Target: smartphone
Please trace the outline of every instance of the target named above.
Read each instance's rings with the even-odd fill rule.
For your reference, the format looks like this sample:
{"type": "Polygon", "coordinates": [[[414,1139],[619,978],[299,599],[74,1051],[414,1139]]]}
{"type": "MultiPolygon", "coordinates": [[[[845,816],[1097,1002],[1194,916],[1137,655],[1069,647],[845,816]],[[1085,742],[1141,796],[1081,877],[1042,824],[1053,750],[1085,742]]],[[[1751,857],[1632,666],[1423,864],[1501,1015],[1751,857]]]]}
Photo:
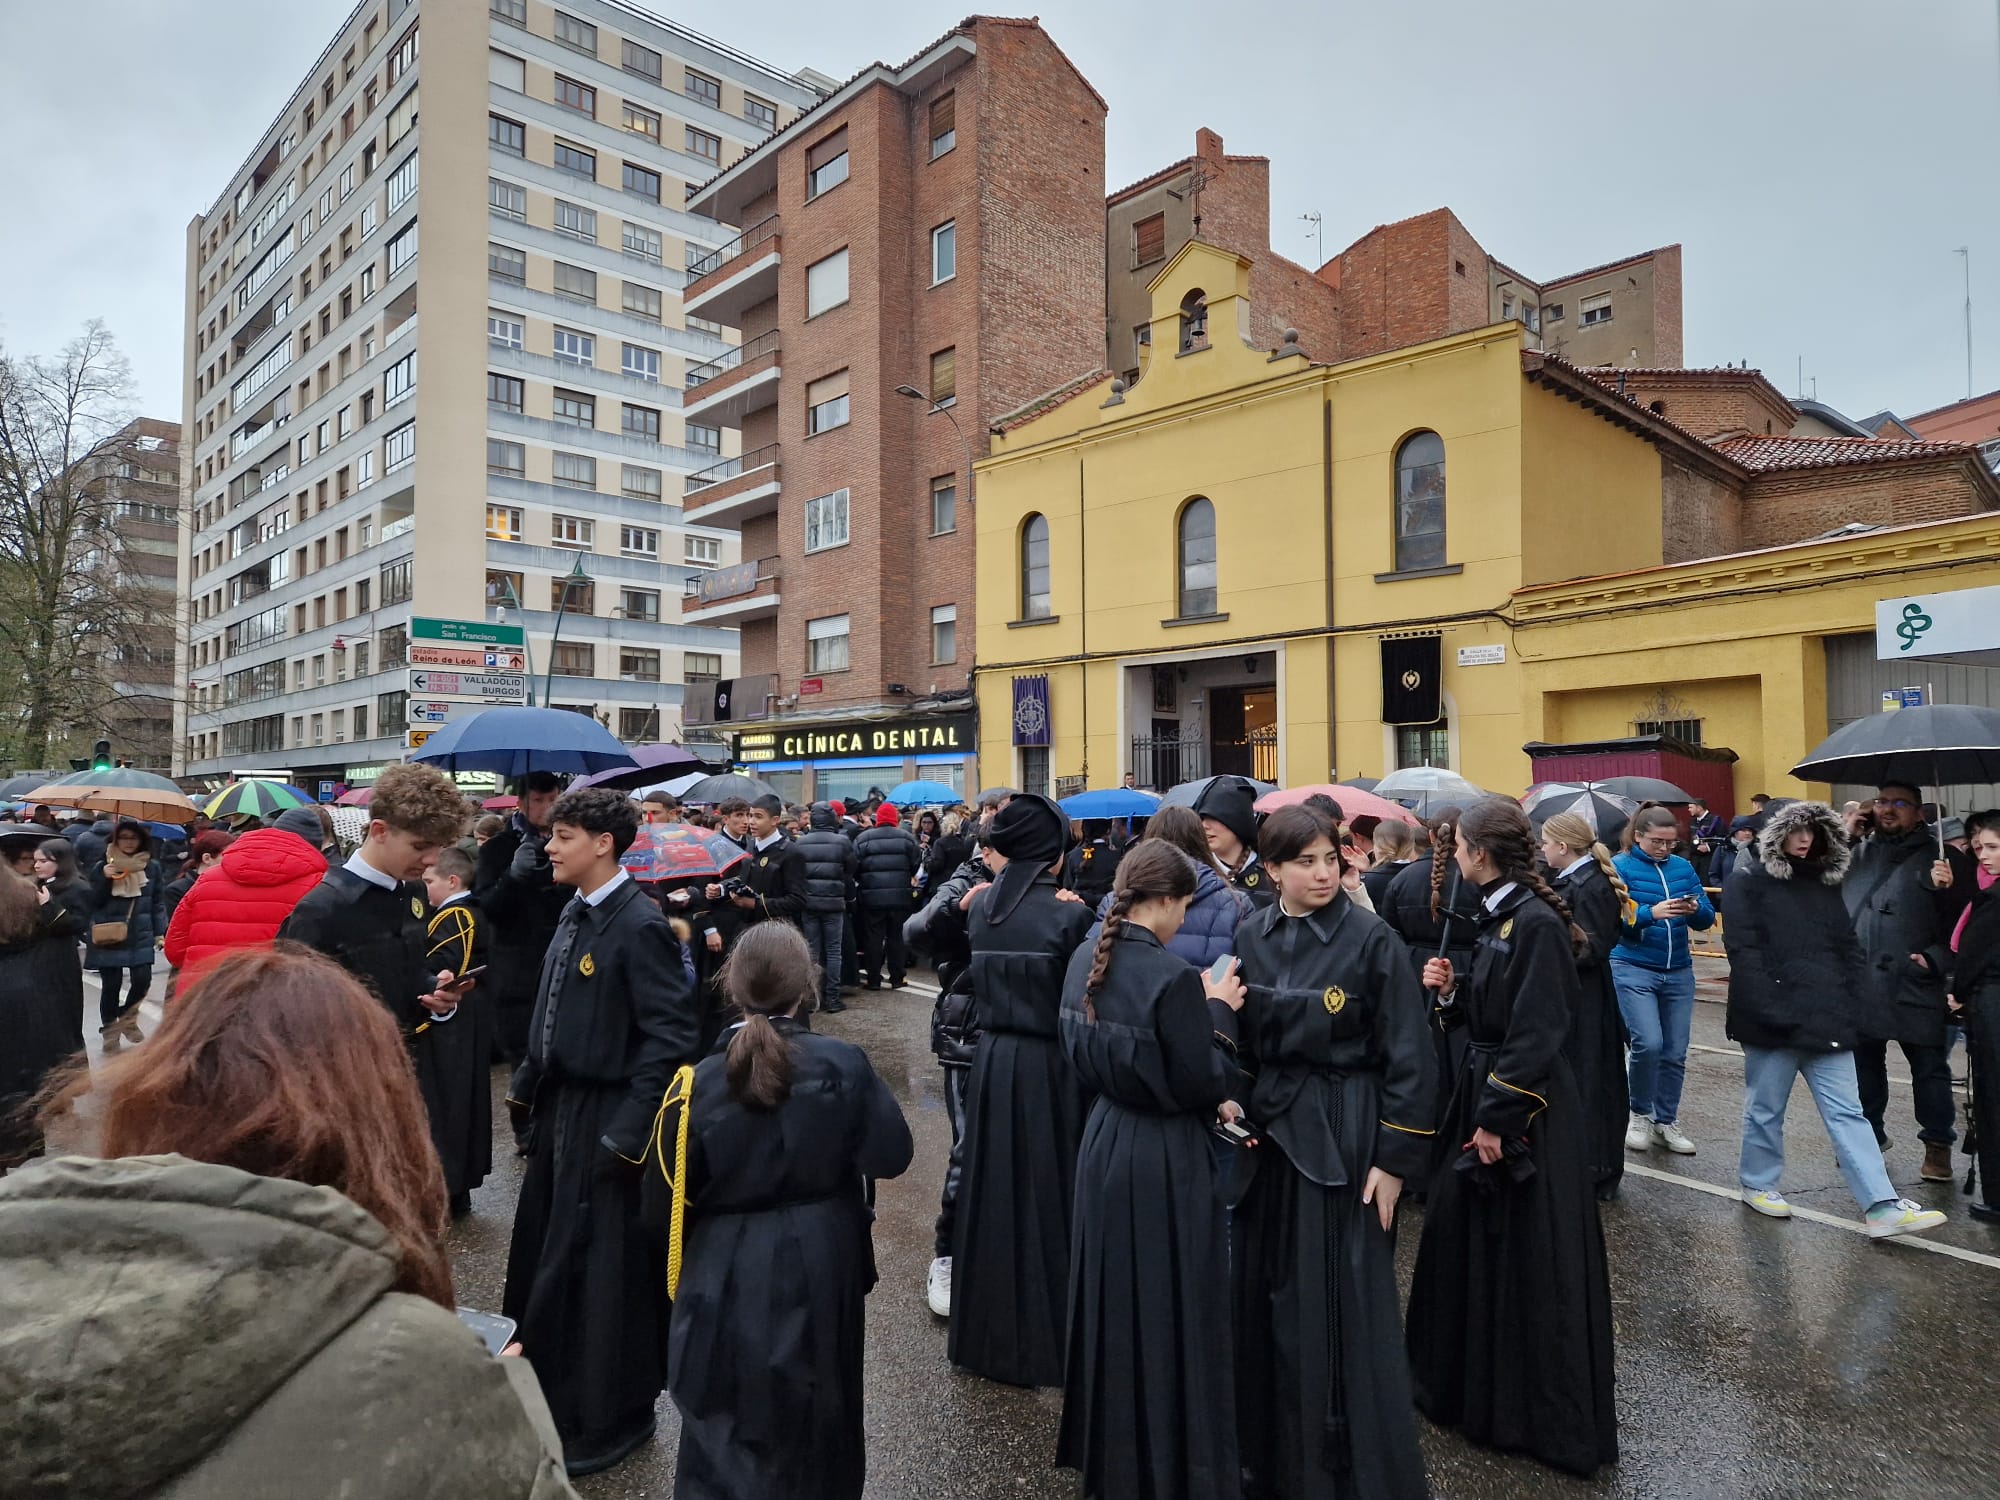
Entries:
{"type": "Polygon", "coordinates": [[[1233,1145],[1246,1146],[1259,1137],[1259,1132],[1245,1120],[1240,1119],[1233,1122],[1216,1122],[1209,1127],[1214,1134],[1233,1145]]]}
{"type": "Polygon", "coordinates": [[[517,1330],[517,1322],[502,1315],[482,1312],[461,1306],[456,1309],[459,1319],[479,1336],[490,1354],[497,1355],[514,1341],[517,1330]]]}
{"type": "Polygon", "coordinates": [[[1225,953],[1217,958],[1207,971],[1207,978],[1212,983],[1221,983],[1233,969],[1238,961],[1235,955],[1225,953]]]}

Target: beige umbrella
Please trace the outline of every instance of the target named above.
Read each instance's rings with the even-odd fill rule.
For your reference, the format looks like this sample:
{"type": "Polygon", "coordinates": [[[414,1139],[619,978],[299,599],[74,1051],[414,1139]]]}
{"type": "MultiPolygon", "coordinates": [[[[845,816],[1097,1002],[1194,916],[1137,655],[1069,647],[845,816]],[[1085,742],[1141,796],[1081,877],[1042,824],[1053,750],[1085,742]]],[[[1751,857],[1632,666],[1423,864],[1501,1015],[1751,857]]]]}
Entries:
{"type": "Polygon", "coordinates": [[[150,822],[162,822],[186,825],[193,822],[198,814],[193,802],[184,794],[173,790],[139,787],[93,786],[89,787],[53,787],[31,799],[35,803],[103,813],[150,822]]]}

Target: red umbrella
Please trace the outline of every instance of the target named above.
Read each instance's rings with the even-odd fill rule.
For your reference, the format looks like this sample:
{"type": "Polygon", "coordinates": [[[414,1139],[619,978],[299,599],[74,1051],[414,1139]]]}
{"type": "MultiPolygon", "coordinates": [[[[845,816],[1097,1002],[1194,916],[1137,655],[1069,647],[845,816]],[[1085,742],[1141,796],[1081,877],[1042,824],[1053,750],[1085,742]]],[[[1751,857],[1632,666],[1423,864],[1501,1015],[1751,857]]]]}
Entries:
{"type": "Polygon", "coordinates": [[[722,835],[687,824],[641,825],[635,840],[619,862],[637,880],[649,882],[720,875],[749,857],[749,851],[722,835]]]}
{"type": "Polygon", "coordinates": [[[492,812],[514,811],[519,805],[519,797],[512,795],[501,795],[485,799],[481,805],[484,810],[492,812]]]}
{"type": "Polygon", "coordinates": [[[1254,804],[1256,812],[1267,813],[1286,807],[1300,805],[1313,795],[1327,795],[1340,807],[1344,817],[1350,824],[1361,817],[1400,821],[1416,827],[1421,823],[1416,814],[1399,804],[1351,786],[1318,784],[1287,788],[1267,794],[1254,804]]]}
{"type": "Polygon", "coordinates": [[[344,793],[336,799],[336,806],[367,807],[372,800],[373,786],[369,785],[352,789],[344,793]]]}

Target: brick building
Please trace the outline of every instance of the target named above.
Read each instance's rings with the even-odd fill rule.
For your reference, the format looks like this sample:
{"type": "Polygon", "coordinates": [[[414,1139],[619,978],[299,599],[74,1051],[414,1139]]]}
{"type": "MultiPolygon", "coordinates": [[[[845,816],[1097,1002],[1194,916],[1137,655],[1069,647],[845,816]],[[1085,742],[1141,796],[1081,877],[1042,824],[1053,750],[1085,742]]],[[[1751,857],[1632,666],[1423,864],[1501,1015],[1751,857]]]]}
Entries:
{"type": "Polygon", "coordinates": [[[177,421],[138,417],[101,445],[97,467],[111,543],[105,551],[120,640],[104,654],[99,671],[103,704],[96,727],[113,742],[114,755],[139,766],[166,768],[172,761],[175,704],[180,700],[175,671],[176,587],[180,511],[181,427],[177,421]]]}
{"type": "Polygon", "coordinates": [[[991,423],[1065,374],[1095,371],[1101,359],[1104,101],[1041,28],[1030,22],[974,16],[899,66],[872,65],[691,196],[691,211],[744,227],[736,238],[691,268],[685,310],[741,329],[741,351],[688,371],[685,416],[741,430],[741,460],[689,480],[688,519],[742,530],[742,564],[693,581],[681,619],[739,628],[744,673],[705,703],[691,695],[689,721],[772,720],[742,734],[737,747],[791,796],[848,796],[916,773],[970,790],[970,685],[974,610],[970,464],[991,423]]]}

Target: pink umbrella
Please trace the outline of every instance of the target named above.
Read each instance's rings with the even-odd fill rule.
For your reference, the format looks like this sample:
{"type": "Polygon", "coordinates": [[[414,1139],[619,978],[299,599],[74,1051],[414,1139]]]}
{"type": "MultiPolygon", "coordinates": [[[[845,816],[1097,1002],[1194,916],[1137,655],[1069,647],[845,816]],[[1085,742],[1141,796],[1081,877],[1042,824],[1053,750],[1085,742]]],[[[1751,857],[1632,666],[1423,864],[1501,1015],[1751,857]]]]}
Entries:
{"type": "Polygon", "coordinates": [[[518,796],[510,795],[501,795],[485,799],[481,805],[484,810],[492,812],[512,811],[520,806],[518,796]]]}
{"type": "Polygon", "coordinates": [[[338,797],[335,805],[340,806],[367,807],[372,799],[373,786],[369,785],[352,789],[338,797]]]}
{"type": "Polygon", "coordinates": [[[1398,804],[1351,786],[1317,784],[1287,788],[1267,794],[1254,804],[1256,812],[1268,813],[1281,808],[1299,805],[1314,795],[1327,795],[1341,808],[1344,818],[1350,823],[1359,818],[1370,817],[1380,820],[1396,820],[1417,827],[1421,821],[1412,811],[1398,804]]]}

